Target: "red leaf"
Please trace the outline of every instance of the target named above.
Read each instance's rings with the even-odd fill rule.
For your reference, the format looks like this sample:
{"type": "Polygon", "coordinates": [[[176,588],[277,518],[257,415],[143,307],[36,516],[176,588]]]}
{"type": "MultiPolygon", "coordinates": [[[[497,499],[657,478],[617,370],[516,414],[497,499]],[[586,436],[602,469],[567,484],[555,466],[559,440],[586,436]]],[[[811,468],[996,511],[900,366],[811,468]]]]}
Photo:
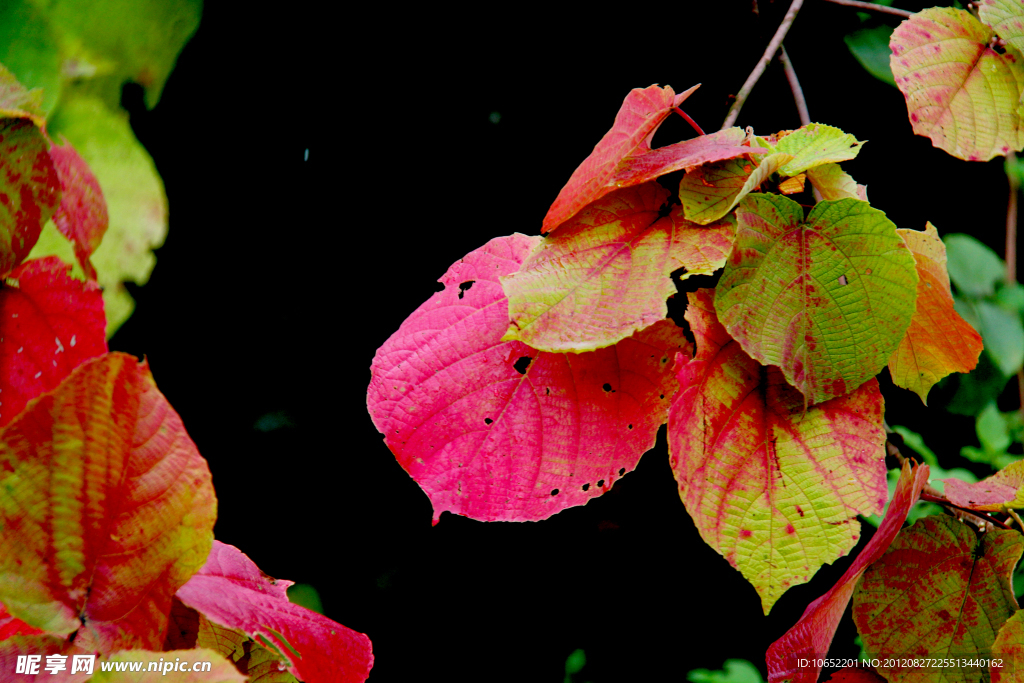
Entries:
{"type": "Polygon", "coordinates": [[[543,222],[542,232],[548,233],[554,230],[588,204],[616,189],[646,182],[666,173],[752,152],[751,148],[738,146],[745,136],[741,129],[734,128],[653,150],[649,146],[654,133],[669,114],[699,86],[695,86],[677,96],[671,87],[653,85],[645,89],[633,89],[625,99],[612,127],[595,147],[593,151],[574,172],[550,208],[543,222]]]}
{"type": "Polygon", "coordinates": [[[48,152],[48,144],[41,131],[28,119],[0,119],[0,276],[4,275],[23,261],[37,242],[43,225],[53,214],[60,202],[60,183],[48,152]]]}
{"type": "Polygon", "coordinates": [[[132,647],[159,649],[165,639],[172,595],[203,562],[211,543],[216,504],[207,465],[188,437],[179,418],[156,387],[146,365],[125,354],[113,353],[83,363],[54,390],[42,395],[0,431],[0,531],[0,597],[12,615],[50,633],[65,636],[77,630],[76,645],[105,653],[132,647]]]}
{"type": "Polygon", "coordinates": [[[365,681],[373,664],[370,641],[367,637],[303,607],[290,603],[285,591],[292,582],[275,580],[263,574],[253,562],[235,547],[215,541],[205,565],[176,594],[185,605],[196,610],[213,622],[225,627],[240,630],[257,640],[274,646],[291,661],[293,674],[307,683],[334,681],[353,683],[365,681]]]}
{"type": "Polygon", "coordinates": [[[498,278],[516,272],[541,238],[516,235],[495,239],[456,262],[441,279],[446,286],[414,312],[377,352],[372,366],[367,405],[375,425],[398,460],[431,499],[435,524],[444,510],[484,521],[536,521],[605,493],[627,472],[633,470],[642,454],[652,448],[676,386],[671,362],[687,343],[681,329],[663,320],[609,347],[578,354],[540,352],[519,341],[501,342],[509,323],[509,306],[498,278]]]}
{"type": "Polygon", "coordinates": [[[24,407],[27,401],[54,388],[76,367],[87,359],[106,353],[105,320],[101,289],[94,283],[83,283],[68,276],[69,266],[55,256],[26,262],[11,272],[7,283],[0,286],[0,427],[10,422],[24,407]]]}
{"type": "Polygon", "coordinates": [[[867,666],[855,666],[851,667],[846,667],[835,672],[829,680],[832,683],[886,683],[886,680],[877,673],[873,667],[867,666]]]}
{"type": "Polygon", "coordinates": [[[96,280],[96,271],[88,258],[100,244],[108,226],[107,207],[98,181],[90,167],[65,138],[64,144],[50,148],[50,155],[61,184],[62,196],[60,205],[53,219],[59,231],[73,243],[76,257],[89,280],[96,280]]]}
{"type": "MultiPolygon", "coordinates": [[[[834,635],[859,579],[868,567],[884,554],[900,530],[910,509],[918,499],[922,490],[928,481],[929,469],[926,464],[914,468],[908,460],[904,466],[894,495],[885,517],[876,533],[832,589],[809,605],[796,625],[769,647],[766,656],[770,683],[789,679],[793,683],[817,683],[820,667],[798,666],[798,658],[826,658],[834,635]]],[[[850,676],[833,680],[858,681],[852,671],[850,676]]]]}
{"type": "Polygon", "coordinates": [[[15,617],[11,616],[4,605],[0,603],[0,642],[16,635],[36,635],[44,633],[41,629],[36,628],[15,617]]]}

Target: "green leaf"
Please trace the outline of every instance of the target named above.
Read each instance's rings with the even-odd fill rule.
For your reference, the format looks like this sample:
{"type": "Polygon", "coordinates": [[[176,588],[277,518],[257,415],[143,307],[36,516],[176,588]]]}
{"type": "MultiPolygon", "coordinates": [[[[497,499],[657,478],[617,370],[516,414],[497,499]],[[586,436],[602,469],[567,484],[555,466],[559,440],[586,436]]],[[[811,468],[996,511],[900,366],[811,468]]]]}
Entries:
{"type": "Polygon", "coordinates": [[[1020,315],[1024,316],[1024,286],[1017,282],[1015,282],[1010,285],[1005,285],[999,288],[996,294],[996,303],[1006,310],[1015,312],[1020,315]]]}
{"type": "Polygon", "coordinates": [[[996,399],[1007,383],[1007,379],[991,359],[988,353],[982,353],[976,368],[966,375],[956,375],[952,380],[956,386],[956,391],[945,408],[952,413],[973,416],[977,415],[988,402],[996,399]]]}
{"type": "Polygon", "coordinates": [[[706,164],[687,172],[680,184],[679,195],[687,219],[703,225],[718,220],[730,212],[743,197],[755,190],[783,165],[793,159],[792,155],[773,153],[763,158],[760,163],[743,158],[733,159],[706,164]]]}
{"type": "Polygon", "coordinates": [[[890,63],[897,86],[906,97],[910,122],[915,133],[930,138],[934,145],[961,159],[981,162],[1020,148],[1024,142],[1024,126],[1017,110],[1024,82],[1024,66],[1019,53],[1009,50],[1002,54],[990,47],[995,33],[968,12],[951,8],[930,8],[914,15],[900,25],[893,33],[890,45],[893,53],[890,63]]]}
{"type": "Polygon", "coordinates": [[[825,200],[836,200],[846,198],[859,199],[867,202],[866,186],[857,184],[851,176],[841,169],[839,165],[830,163],[812,168],[807,171],[808,178],[825,200]]]}
{"type": "Polygon", "coordinates": [[[854,594],[853,618],[870,656],[883,659],[878,670],[890,683],[917,681],[972,682],[985,679],[976,667],[929,669],[892,665],[884,660],[927,657],[954,657],[972,659],[988,657],[1000,627],[1018,609],[1009,580],[1024,545],[1018,532],[995,529],[981,535],[970,526],[948,516],[934,516],[920,520],[900,533],[882,558],[868,568],[854,594]]]}
{"type": "Polygon", "coordinates": [[[569,675],[575,674],[580,672],[586,664],[586,658],[585,651],[581,649],[575,649],[568,657],[565,664],[565,672],[569,675]]]}
{"type": "Polygon", "coordinates": [[[113,108],[119,105],[122,84],[127,81],[135,82],[145,87],[145,102],[150,109],[157,105],[165,83],[174,67],[179,53],[197,28],[202,10],[202,0],[152,0],[145,2],[134,0],[35,0],[36,4],[44,11],[60,40],[64,57],[92,76],[86,86],[113,108]]]}
{"type": "Polygon", "coordinates": [[[52,112],[59,98],[61,88],[60,57],[58,43],[43,12],[27,0],[5,0],[0,6],[0,62],[28,89],[42,88],[39,113],[43,120],[52,112]]]}
{"type": "Polygon", "coordinates": [[[1019,0],[987,0],[978,4],[978,10],[981,21],[990,26],[999,36],[1019,52],[1024,54],[1024,11],[1019,0]]]}
{"type": "MultiPolygon", "coordinates": [[[[1024,679],[1024,669],[1018,664],[1024,660],[1024,611],[1018,611],[1003,624],[992,647],[992,651],[1001,655],[1003,667],[992,666],[990,670],[992,683],[1021,683],[1024,679]]],[[[1018,587],[1018,578],[1024,578],[1023,574],[1014,574],[1015,591],[1018,587]]]]}
{"type": "Polygon", "coordinates": [[[847,394],[880,371],[903,338],[914,312],[918,277],[913,256],[884,213],[859,200],[819,201],[804,221],[802,206],[787,198],[773,195],[751,194],[737,208],[738,228],[734,249],[717,288],[715,304],[724,325],[747,353],[763,364],[780,366],[788,382],[801,391],[811,404],[847,394]]]}
{"type": "Polygon", "coordinates": [[[868,29],[861,29],[845,36],[844,40],[848,48],[858,62],[873,76],[891,85],[896,85],[890,65],[891,52],[889,46],[891,36],[893,31],[891,27],[883,25],[868,29]]]}
{"type": "Polygon", "coordinates": [[[976,430],[980,443],[986,451],[994,453],[1004,452],[1012,443],[1006,418],[1000,412],[995,402],[990,402],[976,418],[976,430]]]}
{"type": "Polygon", "coordinates": [[[779,140],[777,146],[778,152],[789,154],[795,157],[781,168],[781,173],[787,176],[795,176],[804,171],[821,165],[843,161],[855,158],[861,149],[863,142],[837,128],[817,123],[810,123],[792,132],[779,140]]]}
{"type": "Polygon", "coordinates": [[[764,683],[759,671],[750,661],[739,659],[727,659],[722,670],[694,669],[687,673],[687,680],[693,683],[764,683]]]}
{"type": "MultiPolygon", "coordinates": [[[[102,242],[90,258],[98,273],[98,282],[103,287],[109,337],[131,314],[135,303],[122,283],[131,281],[141,286],[147,282],[156,260],[151,250],[163,245],[167,229],[167,202],[163,185],[151,158],[131,132],[126,113],[110,111],[98,98],[79,96],[63,102],[50,122],[51,135],[63,134],[69,139],[96,175],[108,206],[109,226],[102,242]]],[[[30,256],[61,255],[58,238],[51,235],[35,248],[30,256]]],[[[75,273],[81,272],[76,265],[75,273]]]]}
{"type": "Polygon", "coordinates": [[[906,427],[898,425],[895,425],[891,428],[902,437],[906,446],[922,457],[925,463],[934,469],[938,467],[938,459],[934,452],[926,445],[922,436],[906,427]]]}
{"type": "Polygon", "coordinates": [[[980,321],[980,330],[985,346],[985,352],[989,354],[1004,375],[1011,376],[1024,365],[1024,326],[1020,316],[1008,312],[1002,308],[986,301],[979,301],[974,305],[980,321]]]}
{"type": "Polygon", "coordinates": [[[995,290],[995,283],[1005,278],[1005,266],[1002,260],[988,247],[970,235],[954,233],[943,236],[947,254],[947,267],[951,279],[961,293],[975,297],[991,296],[995,290]]]}

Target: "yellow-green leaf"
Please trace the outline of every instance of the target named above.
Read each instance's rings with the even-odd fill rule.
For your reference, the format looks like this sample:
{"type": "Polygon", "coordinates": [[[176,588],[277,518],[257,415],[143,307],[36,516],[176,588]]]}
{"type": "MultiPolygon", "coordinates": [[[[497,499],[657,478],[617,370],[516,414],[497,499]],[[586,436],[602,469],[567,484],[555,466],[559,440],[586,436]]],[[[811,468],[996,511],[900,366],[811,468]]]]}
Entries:
{"type": "Polygon", "coordinates": [[[680,184],[679,195],[686,219],[703,225],[716,221],[731,211],[742,198],[756,189],[783,165],[794,159],[790,154],[774,153],[763,158],[759,164],[749,158],[738,158],[706,164],[687,172],[680,184]]]}
{"type": "Polygon", "coordinates": [[[781,167],[781,173],[787,176],[795,176],[804,171],[821,165],[848,160],[856,157],[864,143],[837,128],[817,123],[810,123],[792,132],[778,140],[776,147],[778,152],[792,155],[793,159],[781,167]]]}

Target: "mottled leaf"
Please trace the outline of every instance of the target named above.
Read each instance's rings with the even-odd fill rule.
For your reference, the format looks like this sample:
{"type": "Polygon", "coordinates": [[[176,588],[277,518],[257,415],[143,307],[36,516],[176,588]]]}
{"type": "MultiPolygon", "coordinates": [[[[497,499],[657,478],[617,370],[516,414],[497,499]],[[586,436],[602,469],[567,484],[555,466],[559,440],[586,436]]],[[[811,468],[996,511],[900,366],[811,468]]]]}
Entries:
{"type": "Polygon", "coordinates": [[[707,164],[691,170],[685,175],[680,184],[679,195],[687,219],[702,224],[708,224],[721,218],[731,211],[742,198],[754,191],[784,164],[792,160],[792,155],[774,153],[764,157],[759,164],[747,158],[733,159],[707,164]]]}
{"type": "Polygon", "coordinates": [[[781,167],[781,173],[787,176],[795,176],[804,171],[821,165],[848,160],[856,157],[862,147],[863,142],[837,128],[817,123],[810,123],[792,132],[778,140],[776,147],[778,152],[788,154],[794,158],[781,167]]]}
{"type": "Polygon", "coordinates": [[[891,52],[889,46],[893,28],[883,25],[867,29],[861,29],[845,36],[844,40],[848,48],[858,62],[873,76],[891,85],[896,85],[890,65],[891,52]]]}
{"type": "Polygon", "coordinates": [[[80,671],[72,674],[74,656],[91,654],[71,643],[65,638],[47,634],[37,635],[17,635],[0,641],[0,671],[9,676],[3,679],[23,683],[80,683],[87,680],[94,681],[80,671]],[[17,674],[18,656],[40,656],[38,671],[34,674],[17,674]],[[52,672],[46,668],[48,655],[62,655],[68,657],[66,670],[52,672]]]}
{"type": "Polygon", "coordinates": [[[1002,666],[990,666],[991,683],[1024,683],[1024,611],[1018,611],[1002,625],[992,648],[993,656],[1000,659],[1002,666]]]}
{"type": "Polygon", "coordinates": [[[845,394],[880,372],[904,335],[913,314],[918,279],[912,255],[884,214],[862,201],[850,199],[818,202],[804,221],[802,206],[784,196],[751,194],[737,208],[738,228],[734,248],[717,288],[715,306],[724,325],[747,353],[762,363],[780,366],[787,380],[815,404],[845,394]]]}
{"type": "Polygon", "coordinates": [[[733,128],[654,150],[649,147],[654,134],[671,111],[690,95],[698,86],[676,95],[671,87],[653,85],[645,89],[634,89],[624,100],[613,125],[590,154],[574,172],[553,203],[543,221],[542,232],[548,233],[554,230],[588,204],[618,188],[644,183],[666,173],[695,166],[712,161],[738,156],[752,150],[740,146],[746,135],[740,128],[733,128]]]}
{"type": "MultiPolygon", "coordinates": [[[[4,65],[0,63],[0,120],[7,119],[28,119],[37,127],[41,129],[45,126],[45,118],[42,108],[42,91],[37,88],[29,91],[24,88],[12,72],[7,69],[4,65]]],[[[0,8],[0,19],[5,18],[6,11],[0,8]]]]}
{"type": "Polygon", "coordinates": [[[991,249],[970,235],[955,233],[946,235],[943,239],[948,257],[948,269],[949,277],[960,293],[975,297],[991,296],[995,291],[995,284],[1005,278],[1005,264],[991,249]]]}
{"type": "Polygon", "coordinates": [[[126,647],[158,648],[164,641],[171,596],[202,563],[211,544],[216,505],[208,469],[172,408],[158,391],[146,365],[125,354],[113,353],[82,363],[53,391],[43,394],[0,431],[0,484],[8,494],[0,498],[0,597],[12,615],[48,632],[65,635],[77,630],[76,644],[87,649],[109,652],[126,647]]]}
{"type": "Polygon", "coordinates": [[[10,615],[5,606],[0,603],[0,642],[16,635],[37,635],[44,632],[10,615]]]}
{"type": "Polygon", "coordinates": [[[906,334],[888,363],[889,371],[895,384],[918,394],[925,404],[931,386],[952,372],[967,373],[975,367],[983,347],[981,335],[955,311],[946,266],[946,249],[934,226],[927,222],[925,232],[903,229],[896,230],[914,255],[918,276],[916,309],[906,334]]]}
{"type": "Polygon", "coordinates": [[[53,146],[49,152],[61,184],[62,197],[60,205],[53,219],[60,232],[73,243],[77,261],[90,280],[95,280],[97,276],[89,258],[100,244],[109,224],[107,208],[99,183],[88,165],[65,139],[64,144],[53,146]]]}
{"type": "Polygon", "coordinates": [[[1024,508],[1024,461],[1018,461],[1010,464],[990,477],[973,484],[951,479],[945,479],[945,494],[949,500],[958,506],[977,510],[995,512],[1003,511],[1009,508],[1018,509],[1024,508]]]}
{"type": "Polygon", "coordinates": [[[981,21],[991,27],[999,37],[1011,45],[1019,52],[1024,54],[1024,2],[1020,0],[984,0],[978,3],[978,10],[981,21]]]}
{"type": "Polygon", "coordinates": [[[48,154],[49,145],[40,130],[28,119],[0,118],[0,276],[4,276],[25,259],[35,244],[44,224],[53,214],[61,200],[59,179],[48,154]]]}
{"type": "MultiPolygon", "coordinates": [[[[109,228],[91,258],[104,293],[108,338],[131,314],[135,304],[123,283],[132,282],[141,285],[147,282],[156,260],[152,250],[162,245],[167,232],[167,202],[162,182],[151,158],[132,133],[126,113],[109,111],[99,99],[78,97],[63,102],[48,126],[52,135],[62,134],[71,142],[94,173],[107,203],[109,215],[109,228]]],[[[56,231],[47,229],[31,256],[60,255],[67,250],[67,241],[56,231]]]]}
{"type": "Polygon", "coordinates": [[[220,653],[206,648],[160,652],[141,650],[124,650],[103,659],[112,664],[113,671],[103,671],[99,663],[95,666],[95,674],[89,679],[90,683],[245,683],[248,678],[220,653]],[[141,663],[141,671],[132,671],[132,662],[141,663]],[[210,670],[206,672],[204,663],[210,663],[210,670]],[[198,667],[200,671],[193,671],[192,667],[198,667]],[[154,670],[148,670],[152,663],[154,670]]]}
{"type": "Polygon", "coordinates": [[[370,641],[367,637],[312,611],[289,602],[285,593],[290,581],[279,581],[264,575],[248,557],[232,546],[215,541],[206,564],[177,592],[177,597],[185,604],[220,626],[239,630],[263,644],[276,649],[289,661],[292,673],[307,683],[329,682],[354,683],[365,681],[373,664],[370,641]]]}
{"type": "Polygon", "coordinates": [[[541,243],[517,271],[500,279],[508,300],[510,324],[501,341],[519,340],[540,351],[581,352],[609,346],[667,317],[666,299],[677,292],[669,274],[685,266],[688,274],[710,274],[725,264],[735,233],[734,224],[724,221],[704,228],[684,219],[681,207],[675,207],[668,216],[659,218],[659,210],[670,194],[655,182],[614,192],[589,205],[541,243]]]}
{"type": "Polygon", "coordinates": [[[87,359],[107,353],[102,295],[97,285],[73,279],[68,275],[69,266],[55,257],[27,261],[12,271],[0,290],[0,426],[6,425],[22,410],[28,400],[54,388],[76,367],[87,359]]]}
{"type": "MultiPolygon", "coordinates": [[[[910,462],[905,460],[894,495],[879,529],[842,576],[828,592],[810,603],[797,623],[783,636],[769,647],[766,657],[769,673],[769,683],[775,683],[786,680],[796,683],[817,683],[821,668],[817,666],[799,666],[799,658],[816,659],[828,653],[834,636],[858,581],[868,567],[882,556],[899,532],[911,508],[917,501],[922,490],[928,484],[929,470],[927,464],[913,468],[910,462]]],[[[833,676],[833,680],[855,680],[848,676],[833,676]]]]}
{"type": "Polygon", "coordinates": [[[976,659],[989,656],[999,628],[1018,609],[1009,578],[1024,546],[1019,532],[994,529],[981,535],[972,527],[949,516],[930,516],[919,521],[899,535],[885,554],[866,571],[853,596],[853,617],[868,654],[882,660],[879,673],[891,683],[946,681],[954,682],[987,681],[987,670],[978,667],[920,668],[902,666],[902,660],[923,657],[976,659]],[[886,666],[886,659],[895,658],[897,666],[886,666]]]}
{"type": "Polygon", "coordinates": [[[1018,104],[1024,84],[1024,73],[1019,54],[1009,50],[1001,54],[989,46],[995,33],[965,10],[935,7],[915,14],[894,30],[890,44],[892,54],[890,63],[897,86],[905,96],[910,120],[915,133],[930,138],[934,145],[959,158],[974,161],[985,161],[1013,150],[1019,150],[1024,142],[1024,131],[1018,111],[1018,104]]]}
{"type": "Polygon", "coordinates": [[[825,164],[808,170],[807,174],[812,184],[820,193],[823,199],[830,200],[836,200],[846,198],[859,199],[867,202],[866,186],[859,184],[837,164],[825,164]]]}
{"type": "Polygon", "coordinates": [[[642,453],[654,446],[657,430],[664,421],[675,385],[671,361],[688,343],[671,320],[658,323],[613,346],[582,354],[541,353],[518,341],[500,341],[508,326],[508,305],[498,278],[515,272],[542,238],[517,235],[495,239],[456,262],[440,280],[446,286],[415,311],[377,352],[371,367],[368,405],[371,417],[399,462],[431,498],[435,524],[444,510],[486,521],[536,521],[602,494],[636,465],[642,453]]]}
{"type": "Polygon", "coordinates": [[[883,399],[873,378],[851,393],[805,410],[803,397],[785,381],[778,368],[761,366],[744,352],[715,318],[711,290],[700,290],[691,297],[686,316],[696,341],[696,356],[677,371],[680,389],[670,408],[668,435],[670,461],[678,483],[680,496],[704,540],[735,566],[759,593],[765,614],[790,586],[808,581],[818,568],[850,552],[860,535],[856,515],[881,512],[887,497],[882,421],[883,399]]]}

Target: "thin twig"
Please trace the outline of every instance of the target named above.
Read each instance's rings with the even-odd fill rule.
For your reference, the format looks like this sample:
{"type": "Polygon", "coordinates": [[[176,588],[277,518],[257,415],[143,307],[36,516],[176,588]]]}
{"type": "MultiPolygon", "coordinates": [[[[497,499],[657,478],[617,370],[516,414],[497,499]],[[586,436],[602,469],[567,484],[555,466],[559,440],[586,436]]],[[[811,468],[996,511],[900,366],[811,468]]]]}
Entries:
{"type": "Polygon", "coordinates": [[[792,24],[803,3],[803,0],[793,0],[783,20],[757,64],[743,85],[723,124],[722,129],[731,128],[736,121],[740,111],[753,88],[780,47],[785,36],[792,24]]]}
{"type": "Polygon", "coordinates": [[[784,45],[781,45],[779,59],[783,66],[786,77],[791,89],[800,119],[801,125],[808,125],[810,121],[809,113],[804,95],[794,68],[786,50],[784,45]]]}
{"type": "MultiPolygon", "coordinates": [[[[1017,159],[1015,153],[1011,150],[1006,155],[1006,173],[1009,186],[1009,196],[1007,208],[1005,248],[1006,273],[1005,280],[1007,286],[1012,287],[1017,281],[1016,272],[1017,236],[1019,180],[1016,171],[1017,159]]],[[[1019,411],[1022,419],[1024,419],[1024,368],[1017,372],[1020,403],[1019,411]]]]}
{"type": "Polygon", "coordinates": [[[890,14],[907,18],[911,17],[913,13],[909,11],[873,3],[856,0],[825,0],[825,1],[840,5],[852,7],[863,10],[890,14]]]}

